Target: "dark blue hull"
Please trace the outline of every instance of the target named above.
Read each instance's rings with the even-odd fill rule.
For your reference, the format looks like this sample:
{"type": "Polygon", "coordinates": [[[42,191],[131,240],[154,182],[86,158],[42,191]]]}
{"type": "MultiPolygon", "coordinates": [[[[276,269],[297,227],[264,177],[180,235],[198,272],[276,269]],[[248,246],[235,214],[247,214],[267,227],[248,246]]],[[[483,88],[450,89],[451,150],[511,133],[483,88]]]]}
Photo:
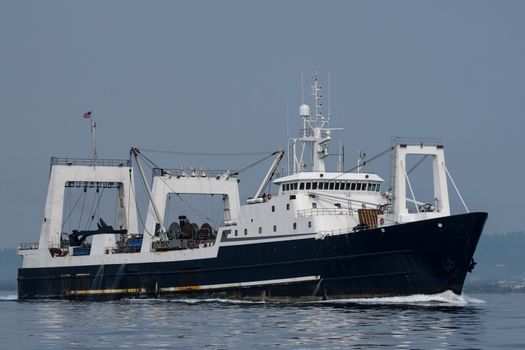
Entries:
{"type": "Polygon", "coordinates": [[[50,298],[73,299],[110,299],[126,297],[237,298],[262,300],[325,299],[440,293],[449,289],[460,295],[468,269],[472,269],[472,258],[487,217],[487,213],[472,213],[422,221],[316,239],[312,238],[287,241],[221,247],[217,258],[175,262],[96,266],[77,266],[54,268],[21,268],[18,274],[18,299],[50,298]]]}

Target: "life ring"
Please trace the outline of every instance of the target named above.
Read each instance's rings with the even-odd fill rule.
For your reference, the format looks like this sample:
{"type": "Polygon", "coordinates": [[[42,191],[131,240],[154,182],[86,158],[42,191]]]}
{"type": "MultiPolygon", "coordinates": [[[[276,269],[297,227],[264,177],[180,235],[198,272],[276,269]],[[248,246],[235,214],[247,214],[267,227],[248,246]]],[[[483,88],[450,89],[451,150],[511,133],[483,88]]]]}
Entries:
{"type": "Polygon", "coordinates": [[[384,218],[380,218],[380,224],[383,225],[384,223],[384,218]]]}
{"type": "Polygon", "coordinates": [[[272,196],[271,194],[268,194],[267,197],[268,200],[271,200],[272,196]]]}

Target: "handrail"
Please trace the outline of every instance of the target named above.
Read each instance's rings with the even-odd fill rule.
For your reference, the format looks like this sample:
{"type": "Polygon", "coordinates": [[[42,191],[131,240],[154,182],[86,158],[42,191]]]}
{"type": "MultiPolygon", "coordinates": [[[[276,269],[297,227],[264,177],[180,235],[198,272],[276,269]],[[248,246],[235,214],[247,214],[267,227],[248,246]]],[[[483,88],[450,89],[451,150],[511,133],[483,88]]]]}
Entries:
{"type": "Polygon", "coordinates": [[[395,136],[391,138],[393,144],[402,144],[415,145],[430,146],[443,145],[443,139],[441,138],[437,138],[409,137],[403,137],[395,136]]]}
{"type": "Polygon", "coordinates": [[[352,209],[327,208],[311,208],[313,209],[309,209],[297,210],[297,216],[300,217],[318,216],[325,215],[352,215],[352,209]]]}
{"type": "Polygon", "coordinates": [[[73,166],[71,165],[80,166],[101,166],[128,167],[132,165],[130,159],[95,159],[97,160],[82,158],[65,158],[51,157],[50,164],[51,162],[51,166],[58,165],[62,165],[73,166]]]}
{"type": "Polygon", "coordinates": [[[213,177],[236,178],[237,176],[236,171],[232,170],[216,170],[191,168],[173,169],[157,168],[153,168],[153,177],[161,176],[169,174],[169,175],[177,177],[213,177]]]}
{"type": "Polygon", "coordinates": [[[345,233],[349,233],[353,231],[353,228],[344,228],[342,229],[326,230],[322,230],[317,232],[316,239],[323,239],[328,236],[338,235],[341,234],[345,233]]]}
{"type": "Polygon", "coordinates": [[[34,242],[30,243],[20,243],[19,248],[17,249],[22,250],[35,250],[39,248],[39,242],[34,242]]]}

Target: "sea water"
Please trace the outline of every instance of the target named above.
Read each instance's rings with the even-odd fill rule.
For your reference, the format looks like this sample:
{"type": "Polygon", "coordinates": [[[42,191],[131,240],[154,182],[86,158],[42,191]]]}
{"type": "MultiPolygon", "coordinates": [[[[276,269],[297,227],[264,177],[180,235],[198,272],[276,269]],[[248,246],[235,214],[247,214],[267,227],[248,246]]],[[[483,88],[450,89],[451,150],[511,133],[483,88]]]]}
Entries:
{"type": "Polygon", "coordinates": [[[302,303],[260,303],[214,299],[207,300],[181,299],[174,300],[156,299],[137,300],[133,299],[105,302],[37,301],[18,301],[15,293],[2,293],[0,297],[0,349],[162,349],[266,349],[270,348],[303,349],[473,349],[525,349],[525,294],[475,294],[458,296],[450,292],[433,295],[416,295],[405,297],[355,299],[302,303]]]}

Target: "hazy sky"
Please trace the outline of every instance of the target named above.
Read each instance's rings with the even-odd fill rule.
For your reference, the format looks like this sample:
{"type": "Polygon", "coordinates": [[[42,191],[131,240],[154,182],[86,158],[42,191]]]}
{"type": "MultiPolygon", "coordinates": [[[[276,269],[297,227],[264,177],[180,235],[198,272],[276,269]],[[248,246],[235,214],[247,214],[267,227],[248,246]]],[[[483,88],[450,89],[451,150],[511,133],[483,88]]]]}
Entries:
{"type": "MultiPolygon", "coordinates": [[[[0,1],[0,138],[2,170],[0,174],[0,216],[3,227],[0,247],[14,247],[20,242],[38,240],[48,180],[50,156],[88,156],[90,148],[89,126],[81,114],[92,109],[98,125],[98,156],[126,158],[130,145],[159,149],[226,152],[274,150],[285,144],[287,107],[291,132],[297,129],[301,71],[307,78],[318,69],[325,83],[329,71],[332,77],[332,126],[342,127],[348,162],[353,162],[360,148],[371,155],[387,148],[393,135],[444,138],[446,149],[447,165],[471,210],[489,211],[486,233],[522,230],[525,129],[525,1],[239,1],[0,1]]],[[[167,166],[188,165],[239,168],[256,159],[225,159],[223,165],[215,159],[172,158],[167,166]]],[[[246,175],[241,183],[243,193],[253,193],[266,168],[246,175]]],[[[376,169],[388,181],[388,157],[376,169]]]]}

